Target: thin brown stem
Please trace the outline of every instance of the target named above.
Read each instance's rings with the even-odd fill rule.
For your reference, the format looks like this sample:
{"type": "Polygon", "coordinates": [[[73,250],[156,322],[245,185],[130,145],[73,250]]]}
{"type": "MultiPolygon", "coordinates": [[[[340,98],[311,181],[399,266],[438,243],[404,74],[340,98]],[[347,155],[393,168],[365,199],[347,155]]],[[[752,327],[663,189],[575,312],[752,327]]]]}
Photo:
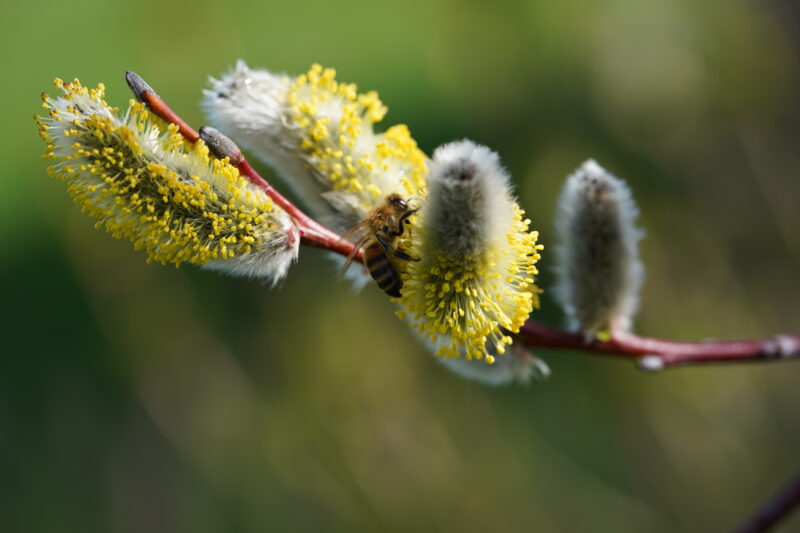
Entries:
{"type": "Polygon", "coordinates": [[[788,515],[800,505],[800,476],[798,476],[777,494],[765,503],[747,523],[737,530],[737,533],[762,533],[769,530],[788,515]]]}
{"type": "Polygon", "coordinates": [[[696,364],[709,364],[729,362],[744,362],[773,361],[800,358],[800,335],[778,335],[769,339],[690,342],[672,341],[639,336],[624,332],[616,332],[607,340],[586,340],[584,336],[565,331],[530,320],[520,330],[518,337],[523,344],[531,348],[550,348],[569,349],[592,353],[636,359],[642,369],[653,371],[668,367],[696,364]]]}

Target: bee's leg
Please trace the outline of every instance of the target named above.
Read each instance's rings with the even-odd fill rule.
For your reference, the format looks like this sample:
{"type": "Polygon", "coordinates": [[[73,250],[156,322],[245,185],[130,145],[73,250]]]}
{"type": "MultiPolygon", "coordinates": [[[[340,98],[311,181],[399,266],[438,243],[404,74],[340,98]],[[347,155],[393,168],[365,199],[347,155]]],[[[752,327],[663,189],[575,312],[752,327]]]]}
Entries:
{"type": "Polygon", "coordinates": [[[388,253],[392,253],[395,251],[392,246],[390,242],[385,239],[382,235],[376,233],[375,236],[376,239],[379,243],[387,252],[388,253]]]}
{"type": "Polygon", "coordinates": [[[411,216],[420,210],[418,209],[412,209],[407,211],[402,215],[401,216],[401,221],[405,221],[411,216]]]}
{"type": "Polygon", "coordinates": [[[410,261],[420,261],[420,259],[419,258],[415,258],[399,250],[394,250],[393,255],[395,257],[399,259],[410,261]]]}
{"type": "Polygon", "coordinates": [[[403,234],[404,230],[404,224],[410,216],[417,212],[419,209],[414,209],[405,212],[400,218],[398,224],[399,228],[398,232],[393,233],[393,236],[399,236],[403,234]]]}

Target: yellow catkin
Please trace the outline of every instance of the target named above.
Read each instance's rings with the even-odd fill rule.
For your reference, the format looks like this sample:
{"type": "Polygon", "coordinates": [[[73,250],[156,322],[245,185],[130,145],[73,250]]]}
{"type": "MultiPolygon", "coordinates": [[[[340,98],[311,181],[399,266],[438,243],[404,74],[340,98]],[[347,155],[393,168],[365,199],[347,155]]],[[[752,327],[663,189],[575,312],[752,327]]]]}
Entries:
{"type": "Polygon", "coordinates": [[[300,129],[300,148],[319,178],[328,183],[332,190],[354,193],[364,211],[369,211],[384,200],[385,195],[396,193],[409,197],[423,197],[427,173],[426,157],[414,141],[405,125],[397,125],[389,128],[376,143],[371,141],[373,124],[382,120],[387,110],[375,91],[359,95],[354,84],[338,83],[335,78],[335,70],[314,64],[307,73],[299,76],[291,83],[288,98],[291,122],[300,129]],[[390,172],[400,174],[390,180],[380,181],[379,177],[390,172]],[[385,183],[392,184],[392,190],[387,190],[385,183]]]}
{"type": "Polygon", "coordinates": [[[536,263],[540,257],[541,245],[537,244],[538,232],[528,230],[530,220],[523,220],[524,213],[518,206],[514,206],[515,211],[512,225],[502,242],[492,243],[481,255],[456,260],[426,244],[424,213],[411,247],[412,254],[426,255],[422,261],[408,264],[403,275],[404,284],[399,301],[404,308],[400,315],[407,317],[419,332],[439,346],[436,355],[449,358],[485,359],[489,363],[494,363],[494,356],[490,352],[501,355],[512,341],[508,333],[517,333],[534,308],[538,308],[540,290],[535,286],[536,263]]]}
{"type": "Polygon", "coordinates": [[[115,237],[129,239],[136,249],[146,250],[149,260],[178,265],[184,262],[199,264],[246,254],[269,241],[278,229],[272,217],[276,210],[269,199],[251,186],[228,161],[212,158],[203,142],[188,143],[172,125],[166,128],[140,103],[132,101],[123,119],[104,100],[104,86],[89,90],[76,80],[68,84],[56,79],[56,87],[63,90],[65,96],[55,99],[43,94],[43,107],[51,112],[45,117],[36,116],[40,134],[47,144],[45,158],[53,161],[48,172],[66,182],[69,193],[83,211],[99,220],[97,224],[115,237]]]}

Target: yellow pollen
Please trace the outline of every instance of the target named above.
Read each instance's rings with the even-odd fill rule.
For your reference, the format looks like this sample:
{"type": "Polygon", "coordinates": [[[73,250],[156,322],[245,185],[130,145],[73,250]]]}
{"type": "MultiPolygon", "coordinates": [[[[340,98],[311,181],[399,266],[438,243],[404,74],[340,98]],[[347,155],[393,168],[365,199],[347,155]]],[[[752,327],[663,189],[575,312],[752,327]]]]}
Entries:
{"type": "Polygon", "coordinates": [[[307,160],[309,169],[316,177],[335,191],[347,192],[356,198],[365,215],[391,193],[399,193],[409,196],[424,197],[427,172],[426,157],[417,146],[404,125],[391,127],[384,134],[366,135],[374,123],[383,119],[387,109],[374,91],[359,95],[354,84],[339,83],[335,79],[335,71],[314,63],[306,74],[296,77],[290,87],[287,98],[292,123],[299,127],[298,148],[307,160]],[[402,182],[404,190],[387,189],[387,184],[402,182]],[[394,180],[381,179],[380,172],[396,175],[394,180]],[[337,162],[329,164],[324,161],[332,159],[337,162]]]}
{"type": "Polygon", "coordinates": [[[58,79],[54,83],[65,95],[56,99],[44,96],[44,105],[55,112],[45,117],[37,116],[41,136],[47,144],[46,154],[55,161],[47,171],[66,182],[69,193],[85,212],[98,219],[97,227],[103,227],[116,238],[125,238],[148,253],[148,260],[178,265],[184,262],[199,264],[249,253],[275,237],[280,230],[275,221],[276,210],[264,194],[255,191],[229,162],[212,159],[203,142],[189,143],[178,132],[177,127],[166,127],[138,102],[132,103],[123,119],[103,100],[105,88],[101,83],[96,89],[86,89],[76,80],[67,84],[58,79]]]}

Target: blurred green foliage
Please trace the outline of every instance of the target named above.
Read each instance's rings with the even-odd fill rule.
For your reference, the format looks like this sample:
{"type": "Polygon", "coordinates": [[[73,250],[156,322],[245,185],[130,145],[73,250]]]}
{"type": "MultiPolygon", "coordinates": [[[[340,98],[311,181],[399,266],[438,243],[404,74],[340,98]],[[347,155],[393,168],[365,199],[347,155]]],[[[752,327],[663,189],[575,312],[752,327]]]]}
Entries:
{"type": "MultiPolygon", "coordinates": [[[[130,97],[121,74],[128,68],[141,73],[191,124],[203,124],[197,104],[207,76],[222,72],[239,57],[254,65],[299,74],[315,61],[339,69],[339,78],[379,92],[390,109],[386,123],[406,123],[427,153],[440,143],[468,136],[497,150],[516,179],[518,193],[548,247],[554,203],[563,178],[589,156],[630,182],[643,211],[643,253],[648,271],[638,329],[642,334],[685,339],[761,336],[800,329],[800,209],[800,14],[789,1],[575,0],[560,2],[464,1],[412,2],[156,2],[15,2],[4,7],[2,116],[0,222],[3,348],[0,364],[0,531],[165,532],[319,530],[614,532],[720,531],[732,528],[800,468],[800,365],[795,364],[681,369],[646,376],[627,362],[542,350],[555,375],[527,388],[486,389],[448,374],[425,353],[376,288],[353,295],[321,254],[309,249],[280,289],[195,270],[145,264],[143,254],[99,231],[71,202],[62,183],[47,176],[32,117],[54,76],[107,83],[109,102],[123,107],[130,97]]],[[[557,324],[561,317],[547,296],[537,318],[557,324]]],[[[549,253],[544,249],[542,285],[548,288],[549,253]]],[[[798,515],[780,531],[800,529],[798,515]]]]}

